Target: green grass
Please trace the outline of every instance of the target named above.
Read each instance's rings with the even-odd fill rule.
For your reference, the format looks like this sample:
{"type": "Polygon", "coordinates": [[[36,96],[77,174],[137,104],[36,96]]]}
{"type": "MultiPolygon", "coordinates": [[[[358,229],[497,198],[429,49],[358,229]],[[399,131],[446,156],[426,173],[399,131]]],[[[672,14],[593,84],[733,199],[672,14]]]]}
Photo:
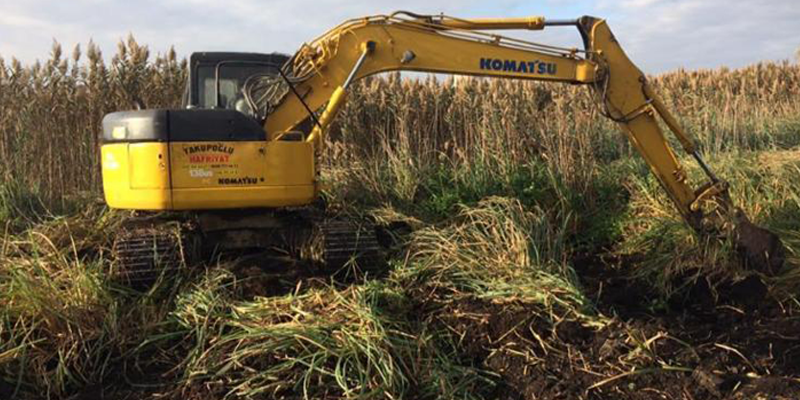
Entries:
{"type": "MultiPolygon", "coordinates": [[[[460,328],[449,317],[464,301],[523,308],[532,321],[572,321],[599,330],[611,322],[596,310],[594,299],[588,298],[572,260],[585,253],[622,257],[623,275],[652,287],[654,300],[678,296],[697,279],[725,282],[740,280],[751,272],[739,269],[730,247],[724,242],[702,243],[677,216],[662,191],[639,162],[620,161],[598,170],[598,180],[585,192],[575,191],[541,165],[530,164],[499,180],[479,167],[442,169],[419,182],[426,194],[413,202],[394,194],[391,184],[360,202],[350,202],[349,191],[370,186],[364,175],[348,174],[329,189],[329,199],[336,207],[373,213],[380,222],[405,221],[416,228],[394,259],[389,277],[349,285],[326,280],[307,282],[287,294],[253,298],[246,293],[247,278],[237,277],[227,264],[198,265],[141,293],[119,285],[108,277],[110,235],[126,215],[96,206],[22,222],[4,235],[0,285],[0,378],[18,394],[44,393],[53,398],[65,398],[97,383],[113,381],[121,370],[140,377],[155,373],[164,384],[150,390],[179,397],[246,398],[281,396],[304,398],[487,398],[499,387],[498,375],[464,352],[460,328]]],[[[800,221],[797,216],[800,183],[795,151],[724,155],[712,159],[713,166],[734,183],[731,193],[756,221],[778,231],[789,246],[791,266],[797,265],[800,221]]],[[[776,298],[789,299],[796,294],[800,277],[792,267],[782,275],[766,280],[776,298]]]]}
{"type": "Polygon", "coordinates": [[[767,302],[792,308],[800,292],[800,165],[797,85],[800,69],[791,65],[765,64],[737,71],[681,72],[654,78],[654,83],[694,136],[718,174],[732,184],[731,196],[757,222],[779,233],[789,249],[789,265],[780,275],[768,278],[742,268],[730,243],[700,238],[682,221],[643,162],[611,124],[598,118],[583,88],[503,81],[415,82],[392,76],[356,84],[326,151],[323,173],[329,207],[344,212],[371,216],[383,225],[407,225],[391,254],[389,275],[373,280],[349,282],[317,279],[294,282],[294,290],[268,297],[252,292],[254,278],[240,275],[230,263],[210,262],[183,267],[176,276],[165,276],[147,290],[134,290],[113,280],[110,250],[116,230],[129,213],[110,211],[99,201],[96,150],[99,119],[105,111],[129,108],[134,96],[152,106],[176,103],[186,67],[171,54],[149,63],[147,49],[129,40],[107,70],[96,48],[90,47],[88,66],[61,59],[60,50],[46,66],[35,68],[0,64],[0,101],[9,112],[1,116],[0,146],[15,157],[2,159],[0,195],[0,397],[70,399],[100,385],[131,391],[130,381],[147,380],[152,385],[132,389],[173,398],[292,399],[345,398],[481,399],[497,397],[508,382],[490,361],[492,356],[513,354],[522,366],[547,367],[545,356],[575,356],[575,348],[559,343],[558,327],[574,325],[577,332],[611,329],[623,338],[626,353],[607,360],[595,383],[630,373],[692,370],[660,359],[658,341],[676,339],[625,324],[599,308],[596,288],[590,290],[583,272],[604,267],[646,289],[649,303],[641,309],[663,308],[703,280],[715,287],[757,276],[768,288],[767,302]],[[495,321],[514,317],[514,326],[487,346],[477,350],[474,335],[495,321]],[[44,153],[64,147],[71,151],[54,153],[47,165],[34,164],[44,153]],[[41,86],[55,76],[60,85],[41,86]],[[21,100],[4,97],[4,93],[19,93],[21,100]]]}
{"type": "MultiPolygon", "coordinates": [[[[632,276],[653,287],[656,293],[668,298],[704,278],[714,285],[740,280],[757,273],[743,269],[730,241],[722,241],[698,236],[680,218],[654,178],[648,175],[635,177],[630,186],[631,200],[623,224],[625,233],[616,246],[615,253],[625,257],[632,276]]],[[[794,232],[800,231],[800,197],[800,158],[795,150],[779,152],[743,152],[719,155],[712,160],[711,165],[719,174],[731,183],[731,195],[737,206],[742,208],[755,223],[779,234],[787,248],[789,257],[784,275],[776,278],[796,290],[800,288],[792,270],[797,266],[800,245],[794,232]]],[[[701,173],[697,167],[689,171],[697,180],[701,173]]]]}

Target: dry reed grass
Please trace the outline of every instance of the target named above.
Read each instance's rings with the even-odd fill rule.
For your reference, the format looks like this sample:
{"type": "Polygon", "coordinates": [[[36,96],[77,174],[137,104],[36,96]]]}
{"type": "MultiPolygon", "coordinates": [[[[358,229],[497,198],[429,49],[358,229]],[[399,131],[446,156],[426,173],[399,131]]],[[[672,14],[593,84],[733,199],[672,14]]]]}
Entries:
{"type": "MultiPolygon", "coordinates": [[[[150,107],[178,106],[187,66],[172,53],[151,59],[147,49],[129,38],[107,66],[96,47],[89,44],[86,63],[77,51],[67,60],[56,45],[49,61],[31,66],[0,62],[0,220],[6,223],[0,263],[0,395],[10,383],[14,392],[65,399],[131,370],[152,374],[168,384],[151,390],[176,398],[261,398],[275,394],[293,398],[491,398],[508,365],[562,382],[563,364],[546,366],[549,353],[588,371],[584,390],[626,390],[626,378],[655,372],[686,375],[699,361],[679,357],[686,344],[671,352],[661,345],[677,341],[664,334],[627,326],[602,314],[575,272],[574,257],[584,251],[633,257],[622,276],[647,282],[649,300],[675,291],[676,277],[712,278],[730,254],[717,246],[699,247],[654,181],[616,128],[596,114],[585,88],[525,82],[475,79],[409,81],[395,74],[360,82],[330,139],[326,163],[336,183],[329,193],[333,202],[368,196],[375,200],[370,206],[381,223],[401,222],[417,231],[409,236],[411,251],[393,260],[394,271],[384,280],[343,287],[332,284],[267,298],[245,299],[234,290],[242,282],[223,265],[204,265],[142,293],[128,291],[109,280],[104,248],[121,215],[94,207],[61,219],[47,209],[71,204],[73,193],[99,191],[98,136],[103,113],[143,105],[150,107]],[[588,366],[583,359],[598,331],[621,337],[602,343],[600,364],[588,366]],[[506,321],[510,329],[491,330],[492,323],[506,321]],[[493,360],[516,360],[513,365],[493,364],[493,360]]],[[[680,71],[653,78],[657,87],[721,172],[734,183],[734,195],[756,219],[780,230],[791,246],[791,262],[798,264],[800,183],[794,152],[781,152],[760,161],[729,153],[786,149],[800,144],[800,65],[759,64],[739,70],[680,71]]],[[[787,304],[795,303],[799,277],[795,269],[765,284],[787,304]]]]}
{"type": "MultiPolygon", "coordinates": [[[[599,117],[585,88],[508,80],[489,80],[476,78],[409,80],[395,74],[366,80],[357,85],[332,137],[335,145],[329,148],[329,163],[351,166],[355,161],[397,158],[400,163],[422,166],[441,161],[443,156],[463,164],[519,164],[535,159],[543,160],[575,189],[586,189],[595,178],[595,166],[634,154],[627,143],[610,123],[599,117]]],[[[99,190],[98,138],[102,116],[112,111],[144,107],[178,107],[187,73],[185,60],[178,59],[174,51],[154,57],[131,37],[120,45],[108,64],[97,46],[89,42],[85,57],[78,46],[66,57],[60,45],[55,43],[49,60],[24,67],[18,60],[0,61],[0,170],[6,181],[15,180],[32,189],[49,202],[61,202],[72,193],[99,190]]],[[[679,71],[655,77],[654,84],[688,129],[698,137],[707,153],[736,148],[744,150],[791,146],[800,143],[800,135],[785,130],[787,124],[797,125],[800,66],[783,63],[762,63],[738,70],[679,71]]]]}

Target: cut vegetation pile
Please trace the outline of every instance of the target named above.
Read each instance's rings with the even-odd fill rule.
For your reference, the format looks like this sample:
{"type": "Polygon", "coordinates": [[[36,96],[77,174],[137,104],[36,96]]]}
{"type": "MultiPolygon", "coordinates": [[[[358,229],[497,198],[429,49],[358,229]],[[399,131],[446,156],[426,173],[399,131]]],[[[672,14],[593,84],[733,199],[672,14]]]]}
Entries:
{"type": "Polygon", "coordinates": [[[744,269],[729,243],[701,240],[684,224],[646,167],[614,127],[597,114],[585,89],[525,82],[471,79],[415,81],[393,75],[365,80],[356,86],[333,134],[326,159],[327,203],[346,212],[369,215],[393,237],[386,274],[346,280],[315,276],[299,263],[271,256],[185,265],[143,287],[131,288],[113,278],[109,250],[117,227],[131,214],[107,209],[98,199],[97,135],[102,114],[113,110],[178,104],[186,66],[172,54],[149,61],[147,50],[130,39],[108,67],[92,45],[86,63],[64,60],[56,46],[52,60],[25,68],[15,61],[0,63],[0,222],[0,398],[351,399],[393,398],[436,399],[796,399],[800,391],[800,167],[800,66],[762,63],[745,69],[669,73],[652,79],[688,130],[696,135],[711,166],[732,184],[732,196],[756,222],[778,233],[788,248],[788,266],[770,278],[744,269]],[[276,265],[296,272],[274,275],[276,265]]]}

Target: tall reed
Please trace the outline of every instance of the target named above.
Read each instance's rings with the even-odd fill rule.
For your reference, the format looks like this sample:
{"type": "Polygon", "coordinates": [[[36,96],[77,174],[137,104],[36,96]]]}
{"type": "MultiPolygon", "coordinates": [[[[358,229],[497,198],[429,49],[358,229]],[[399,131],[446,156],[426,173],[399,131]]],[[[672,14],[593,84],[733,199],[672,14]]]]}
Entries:
{"type": "MultiPolygon", "coordinates": [[[[414,168],[440,162],[443,158],[467,165],[493,165],[506,169],[510,165],[541,159],[575,189],[585,188],[594,178],[595,166],[632,155],[631,148],[610,122],[599,116],[586,87],[508,80],[457,78],[415,80],[392,74],[358,82],[333,134],[327,162],[336,165],[349,165],[358,160],[384,160],[391,154],[414,168]]],[[[60,202],[71,193],[100,190],[98,147],[101,119],[106,112],[144,107],[178,107],[187,75],[186,59],[179,59],[174,51],[152,57],[148,49],[131,37],[118,45],[117,52],[108,63],[97,46],[90,42],[85,53],[77,46],[70,55],[64,55],[60,45],[54,44],[50,59],[30,65],[0,59],[0,171],[6,180],[18,180],[51,202],[60,202]]],[[[690,132],[698,137],[705,152],[713,153],[733,149],[786,148],[800,143],[799,124],[800,66],[786,63],[760,63],[738,70],[675,71],[652,78],[654,85],[690,132]]]]}
{"type": "Polygon", "coordinates": [[[119,44],[116,55],[107,63],[98,47],[90,42],[84,55],[79,46],[75,47],[70,56],[64,56],[61,45],[54,43],[49,60],[25,66],[13,58],[7,63],[0,59],[0,170],[5,181],[18,181],[36,191],[49,203],[60,203],[67,196],[82,191],[97,190],[100,186],[100,176],[98,150],[102,119],[105,114],[114,111],[134,108],[138,105],[149,107],[176,106],[179,102],[186,75],[186,61],[178,59],[174,51],[152,58],[146,46],[141,46],[131,37],[119,44]]]}

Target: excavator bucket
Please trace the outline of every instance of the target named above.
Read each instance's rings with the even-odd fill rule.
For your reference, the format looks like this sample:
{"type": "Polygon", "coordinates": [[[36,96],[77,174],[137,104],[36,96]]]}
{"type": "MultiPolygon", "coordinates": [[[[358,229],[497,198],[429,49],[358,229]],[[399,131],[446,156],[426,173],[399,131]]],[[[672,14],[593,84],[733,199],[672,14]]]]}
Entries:
{"type": "Polygon", "coordinates": [[[780,239],[775,233],[754,224],[748,219],[744,213],[739,210],[737,213],[736,223],[733,229],[733,237],[736,248],[742,256],[747,267],[765,274],[771,276],[777,275],[781,270],[786,258],[786,250],[780,239]]]}
{"type": "MultiPolygon", "coordinates": [[[[695,155],[703,168],[713,180],[697,190],[698,198],[702,199],[711,211],[706,213],[706,226],[711,227],[710,231],[724,236],[732,240],[737,251],[747,269],[754,270],[769,276],[774,276],[780,273],[786,258],[786,249],[777,234],[752,223],[745,212],[740,208],[733,205],[728,190],[728,184],[716,178],[698,155],[695,155]]],[[[688,223],[694,227],[699,232],[710,232],[700,225],[695,224],[695,220],[687,219],[688,223]]]]}

